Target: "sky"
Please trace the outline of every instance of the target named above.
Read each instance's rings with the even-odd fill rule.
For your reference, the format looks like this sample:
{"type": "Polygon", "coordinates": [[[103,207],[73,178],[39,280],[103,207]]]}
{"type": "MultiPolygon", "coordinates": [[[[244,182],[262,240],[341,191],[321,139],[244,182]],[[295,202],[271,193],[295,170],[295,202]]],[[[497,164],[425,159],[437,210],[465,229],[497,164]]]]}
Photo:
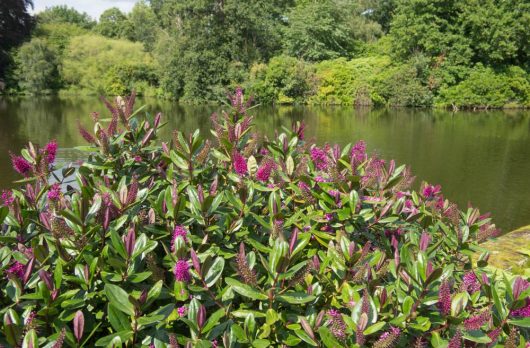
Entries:
{"type": "Polygon", "coordinates": [[[48,7],[59,5],[66,5],[74,8],[80,12],[85,12],[95,19],[98,19],[101,13],[105,10],[112,7],[117,7],[125,12],[129,12],[133,7],[135,3],[140,0],[34,0],[34,13],[38,13],[48,7]]]}

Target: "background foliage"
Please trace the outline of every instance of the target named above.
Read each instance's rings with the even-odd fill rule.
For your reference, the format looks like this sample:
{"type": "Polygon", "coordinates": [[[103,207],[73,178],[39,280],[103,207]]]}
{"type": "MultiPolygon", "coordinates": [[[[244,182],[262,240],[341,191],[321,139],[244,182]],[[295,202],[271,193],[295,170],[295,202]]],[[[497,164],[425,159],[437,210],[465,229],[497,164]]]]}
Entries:
{"type": "MultiPolygon", "coordinates": [[[[243,84],[263,103],[313,103],[359,105],[426,106],[483,108],[528,107],[528,95],[530,42],[527,29],[530,25],[530,5],[524,0],[451,1],[403,0],[328,0],[252,1],[218,0],[153,0],[137,3],[129,15],[111,7],[96,21],[66,6],[50,8],[37,15],[35,28],[30,34],[55,57],[50,60],[58,73],[50,74],[50,69],[44,69],[41,76],[26,73],[38,70],[39,60],[16,59],[24,46],[8,51],[21,43],[25,36],[20,34],[3,46],[4,60],[13,62],[3,74],[7,92],[37,94],[57,91],[91,94],[120,94],[135,88],[141,93],[162,96],[192,103],[221,101],[229,88],[243,84]],[[100,35],[117,41],[99,39],[113,56],[105,67],[116,81],[128,77],[116,86],[108,85],[109,75],[90,72],[91,83],[72,80],[61,67],[74,63],[79,71],[92,64],[87,56],[74,62],[67,60],[77,48],[68,44],[70,38],[87,34],[100,35]],[[152,57],[139,67],[136,58],[120,55],[124,40],[142,44],[134,48],[152,57]]],[[[33,19],[22,11],[29,3],[19,0],[15,1],[20,11],[13,15],[28,23],[19,33],[29,35],[33,19]]]]}

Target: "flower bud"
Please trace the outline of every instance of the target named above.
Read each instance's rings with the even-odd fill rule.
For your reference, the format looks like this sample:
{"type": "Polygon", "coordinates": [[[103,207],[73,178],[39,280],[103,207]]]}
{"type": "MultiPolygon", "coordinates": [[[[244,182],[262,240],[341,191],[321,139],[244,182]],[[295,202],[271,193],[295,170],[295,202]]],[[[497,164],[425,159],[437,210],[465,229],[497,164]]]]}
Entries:
{"type": "Polygon", "coordinates": [[[206,308],[202,303],[201,306],[199,308],[197,315],[197,324],[200,330],[203,327],[206,320],[206,308]]]}

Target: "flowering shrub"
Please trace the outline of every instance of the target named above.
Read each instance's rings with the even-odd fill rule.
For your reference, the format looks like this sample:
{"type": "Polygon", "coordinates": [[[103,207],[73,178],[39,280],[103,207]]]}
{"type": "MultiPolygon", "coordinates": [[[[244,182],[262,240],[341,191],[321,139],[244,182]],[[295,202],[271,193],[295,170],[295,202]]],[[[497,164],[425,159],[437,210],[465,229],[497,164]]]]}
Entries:
{"type": "Polygon", "coordinates": [[[487,252],[473,266],[471,255],[482,250],[477,243],[496,233],[496,227],[474,207],[463,212],[443,197],[439,186],[423,184],[418,193],[410,189],[413,179],[408,168],[367,154],[364,142],[342,148],[337,145],[317,146],[305,141],[303,125],[298,124],[270,141],[253,134],[249,105],[239,89],[231,98],[232,111],[212,116],[213,140],[202,140],[198,131],[188,136],[176,131],[171,143],[154,143],[161,124],[161,115],[143,117],[133,111],[134,97],[106,103],[112,115],[107,125],[94,113],[95,134],[81,128],[82,135],[89,143],[90,158],[77,168],[65,167],[59,177],[54,165],[56,146],[54,142],[40,149],[30,143],[20,156],[12,155],[14,168],[24,176],[22,189],[2,192],[0,251],[1,258],[0,305],[3,320],[0,343],[14,347],[110,346],[191,347],[266,347],[270,346],[367,347],[433,346],[438,347],[491,346],[501,342],[506,347],[523,346],[530,336],[530,288],[527,279],[487,273],[487,252]]]}

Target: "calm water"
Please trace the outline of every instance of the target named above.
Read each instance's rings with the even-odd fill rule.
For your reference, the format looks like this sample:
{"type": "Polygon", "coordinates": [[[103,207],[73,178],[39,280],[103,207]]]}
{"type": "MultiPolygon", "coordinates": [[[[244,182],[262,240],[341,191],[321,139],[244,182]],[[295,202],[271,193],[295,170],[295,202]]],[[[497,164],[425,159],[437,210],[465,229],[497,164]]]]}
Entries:
{"type": "MultiPolygon", "coordinates": [[[[307,136],[321,143],[328,141],[343,144],[363,139],[367,142],[369,149],[378,153],[384,158],[411,165],[418,183],[422,180],[441,184],[445,195],[464,207],[470,202],[486,211],[491,211],[497,224],[505,231],[521,226],[530,224],[530,111],[455,113],[441,111],[405,109],[361,110],[345,107],[258,107],[255,111],[257,128],[270,135],[283,126],[289,127],[293,121],[304,119],[307,125],[307,136]]],[[[18,178],[9,165],[8,151],[18,152],[28,140],[41,144],[52,138],[56,138],[62,149],[59,154],[59,161],[76,160],[77,152],[67,149],[84,143],[77,131],[77,119],[87,126],[91,125],[89,115],[91,111],[106,111],[97,98],[81,99],[7,99],[0,99],[0,188],[12,186],[11,182],[18,178]]],[[[148,112],[162,111],[168,124],[165,136],[168,137],[172,129],[190,131],[200,127],[203,134],[208,134],[210,114],[220,107],[181,106],[170,102],[147,99],[139,102],[148,105],[148,112]]]]}

